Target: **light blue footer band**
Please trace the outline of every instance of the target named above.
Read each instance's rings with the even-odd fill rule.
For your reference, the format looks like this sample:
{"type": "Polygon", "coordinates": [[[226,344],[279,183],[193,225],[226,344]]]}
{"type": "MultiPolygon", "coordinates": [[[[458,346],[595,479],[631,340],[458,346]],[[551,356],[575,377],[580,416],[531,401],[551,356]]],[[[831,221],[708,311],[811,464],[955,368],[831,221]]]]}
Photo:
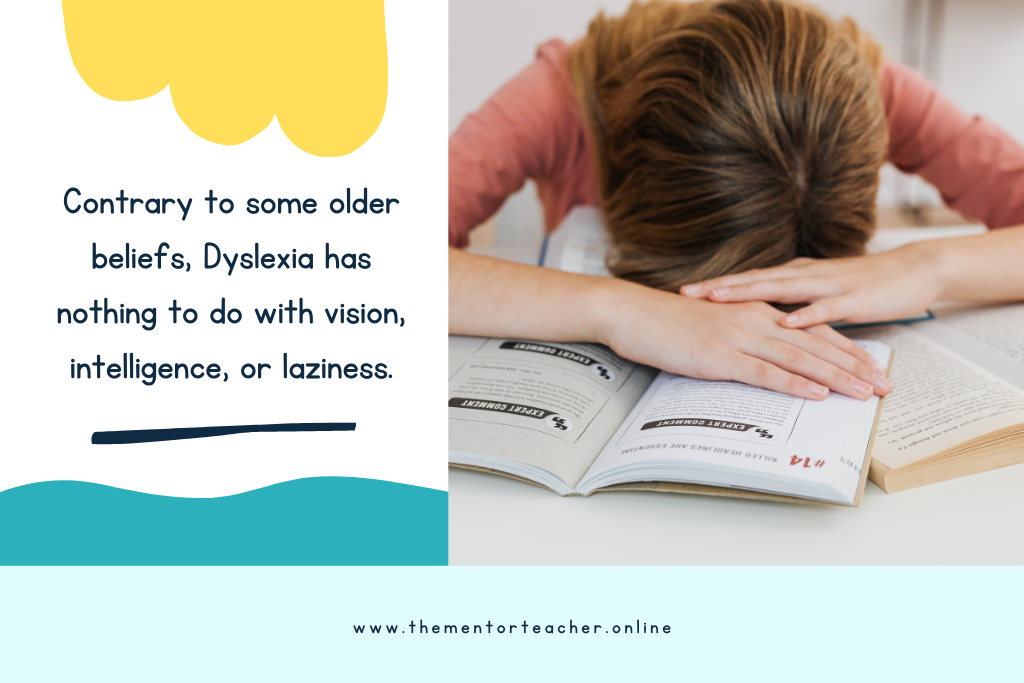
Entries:
{"type": "Polygon", "coordinates": [[[52,481],[21,486],[0,493],[0,565],[447,565],[448,495],[442,491],[377,480],[340,477],[321,477],[294,480],[231,496],[212,498],[184,498],[154,495],[77,481],[52,481]]]}

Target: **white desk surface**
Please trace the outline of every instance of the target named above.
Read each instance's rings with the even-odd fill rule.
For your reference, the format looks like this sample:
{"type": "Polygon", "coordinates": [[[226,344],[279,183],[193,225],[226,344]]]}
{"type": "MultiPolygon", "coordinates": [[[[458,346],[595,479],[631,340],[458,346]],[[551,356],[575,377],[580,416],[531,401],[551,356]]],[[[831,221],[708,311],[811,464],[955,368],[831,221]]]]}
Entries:
{"type": "Polygon", "coordinates": [[[449,554],[452,565],[907,565],[1024,564],[1024,464],[977,475],[889,495],[868,481],[860,507],[810,506],[688,495],[641,492],[598,493],[588,498],[562,498],[548,490],[489,474],[449,468],[449,554]]]}
{"type": "Polygon", "coordinates": [[[1024,464],[964,478],[889,495],[868,481],[860,507],[812,506],[688,495],[645,492],[598,493],[588,498],[563,498],[545,489],[494,475],[449,468],[449,558],[452,565],[907,565],[1024,564],[1024,464]]]}

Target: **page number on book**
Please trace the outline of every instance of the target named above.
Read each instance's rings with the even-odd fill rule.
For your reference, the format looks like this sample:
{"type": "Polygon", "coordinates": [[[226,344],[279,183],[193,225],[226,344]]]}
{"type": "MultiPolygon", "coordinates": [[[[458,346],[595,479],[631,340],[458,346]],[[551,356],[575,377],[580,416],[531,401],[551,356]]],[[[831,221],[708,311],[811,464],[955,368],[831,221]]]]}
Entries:
{"type": "Polygon", "coordinates": [[[590,367],[592,371],[597,378],[605,381],[610,382],[615,380],[615,375],[613,371],[605,365],[600,364],[596,364],[590,367]]]}
{"type": "Polygon", "coordinates": [[[565,417],[555,414],[546,418],[546,424],[553,429],[564,432],[568,432],[573,430],[573,423],[565,417]]]}

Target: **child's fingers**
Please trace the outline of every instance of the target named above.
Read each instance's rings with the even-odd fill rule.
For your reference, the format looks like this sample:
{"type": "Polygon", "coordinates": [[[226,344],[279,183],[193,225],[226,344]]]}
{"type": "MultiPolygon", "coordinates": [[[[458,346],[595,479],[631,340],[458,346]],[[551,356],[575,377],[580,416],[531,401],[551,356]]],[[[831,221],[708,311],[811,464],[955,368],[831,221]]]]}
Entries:
{"type": "Polygon", "coordinates": [[[807,332],[823,339],[827,342],[857,359],[869,365],[878,373],[884,373],[886,368],[861,346],[827,325],[818,325],[806,329],[807,332]]]}
{"type": "Polygon", "coordinates": [[[804,328],[844,319],[849,313],[850,303],[847,297],[828,297],[820,300],[786,315],[779,319],[779,324],[784,327],[793,328],[804,328]]]}
{"type": "Polygon", "coordinates": [[[713,281],[705,281],[703,282],[693,283],[684,286],[680,288],[680,295],[698,298],[705,298],[710,291],[709,283],[713,281]]]}
{"type": "MultiPolygon", "coordinates": [[[[805,328],[799,328],[792,331],[803,333],[807,333],[823,340],[829,345],[838,349],[856,360],[869,365],[876,371],[884,372],[885,368],[877,361],[861,346],[826,324],[821,324],[805,328]]],[[[758,311],[777,324],[785,314],[767,303],[756,302],[751,305],[756,306],[758,311]]],[[[768,332],[764,333],[810,351],[821,348],[817,346],[809,346],[805,343],[801,343],[794,341],[803,338],[790,335],[786,336],[778,336],[768,332]]],[[[833,360],[817,352],[817,355],[831,362],[833,360]]],[[[872,375],[865,375],[861,373],[863,379],[870,379],[872,375]]]]}
{"type": "MultiPolygon", "coordinates": [[[[857,399],[866,399],[875,393],[874,386],[835,364],[799,347],[783,341],[765,338],[759,341],[756,347],[745,351],[751,355],[766,361],[788,372],[801,376],[829,389],[857,399]]],[[[843,364],[858,365],[851,357],[843,364]]],[[[835,349],[835,355],[845,355],[835,349]]],[[[820,340],[808,335],[808,339],[820,340]]],[[[869,377],[874,373],[867,372],[869,377]]]]}
{"type": "Polygon", "coordinates": [[[772,280],[792,276],[796,274],[786,266],[781,266],[774,268],[759,270],[752,270],[741,273],[724,276],[684,286],[680,289],[680,293],[685,296],[704,298],[714,289],[737,286],[764,280],[772,280]]]}
{"type": "MultiPolygon", "coordinates": [[[[863,392],[864,382],[872,386],[881,395],[889,392],[891,385],[886,379],[879,377],[880,371],[876,368],[877,364],[872,362],[869,354],[856,352],[863,351],[859,346],[837,334],[841,339],[851,343],[854,349],[844,348],[822,335],[809,334],[803,330],[788,330],[777,328],[769,336],[803,350],[832,366],[862,381],[859,391],[863,392]]],[[[816,376],[811,378],[847,395],[851,392],[841,384],[835,384],[816,376]]],[[[832,381],[839,382],[840,378],[836,376],[832,381]]],[[[850,378],[843,376],[844,381],[850,378]]]]}
{"type": "Polygon", "coordinates": [[[729,361],[734,369],[733,378],[737,381],[805,399],[822,400],[828,396],[829,392],[828,388],[801,376],[788,372],[769,362],[747,355],[738,353],[729,361]]]}
{"type": "Polygon", "coordinates": [[[802,303],[828,296],[835,296],[836,288],[834,284],[823,279],[800,277],[787,277],[730,286],[717,287],[710,290],[707,297],[712,301],[720,302],[767,301],[781,303],[802,303]]]}

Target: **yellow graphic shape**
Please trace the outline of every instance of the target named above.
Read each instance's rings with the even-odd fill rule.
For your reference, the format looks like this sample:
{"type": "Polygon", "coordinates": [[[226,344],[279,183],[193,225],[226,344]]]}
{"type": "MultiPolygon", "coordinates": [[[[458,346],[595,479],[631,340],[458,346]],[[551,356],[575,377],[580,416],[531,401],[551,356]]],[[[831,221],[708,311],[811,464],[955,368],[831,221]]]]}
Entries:
{"type": "Polygon", "coordinates": [[[148,98],[169,86],[174,107],[184,124],[203,139],[230,146],[248,140],[266,128],[276,115],[286,136],[301,149],[319,157],[345,156],[371,138],[382,120],[387,100],[388,66],[383,0],[278,0],[63,0],[65,31],[72,60],[83,81],[96,93],[111,100],[126,101],[148,98]]]}

